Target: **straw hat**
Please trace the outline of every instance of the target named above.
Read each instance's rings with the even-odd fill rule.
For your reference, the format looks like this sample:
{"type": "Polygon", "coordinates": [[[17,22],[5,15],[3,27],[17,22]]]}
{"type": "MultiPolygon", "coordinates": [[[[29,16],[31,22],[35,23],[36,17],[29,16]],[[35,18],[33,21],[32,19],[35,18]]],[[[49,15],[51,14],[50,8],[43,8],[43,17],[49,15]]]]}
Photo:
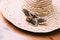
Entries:
{"type": "Polygon", "coordinates": [[[0,6],[1,4],[1,8],[0,8],[4,17],[12,23],[18,27],[24,30],[30,31],[33,32],[41,33],[41,32],[45,33],[43,32],[50,32],[60,28],[60,6],[59,2],[60,2],[59,0],[2,0],[0,6]]]}

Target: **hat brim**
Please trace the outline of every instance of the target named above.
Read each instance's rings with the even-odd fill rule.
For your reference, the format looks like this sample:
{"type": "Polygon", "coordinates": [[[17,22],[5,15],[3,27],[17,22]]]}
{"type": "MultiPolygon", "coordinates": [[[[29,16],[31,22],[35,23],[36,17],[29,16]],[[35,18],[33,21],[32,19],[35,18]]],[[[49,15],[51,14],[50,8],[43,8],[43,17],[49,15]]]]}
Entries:
{"type": "Polygon", "coordinates": [[[12,2],[11,1],[8,1],[7,5],[6,6],[6,2],[2,3],[2,10],[1,10],[4,17],[10,21],[12,23],[18,27],[24,30],[30,31],[33,32],[42,33],[40,32],[44,33],[53,31],[60,28],[60,6],[59,2],[60,2],[59,0],[53,0],[52,2],[54,11],[52,11],[54,12],[49,15],[45,17],[43,17],[47,20],[47,24],[49,25],[45,26],[42,26],[40,25],[37,27],[30,25],[26,22],[26,17],[22,11],[20,5],[22,3],[20,1],[22,0],[18,1],[17,2],[15,1],[17,0],[15,0],[12,2]],[[14,1],[15,2],[17,3],[13,3],[14,1]],[[10,3],[8,2],[10,2],[12,3],[10,3]],[[20,3],[19,3],[19,2],[20,2],[20,3]]]}

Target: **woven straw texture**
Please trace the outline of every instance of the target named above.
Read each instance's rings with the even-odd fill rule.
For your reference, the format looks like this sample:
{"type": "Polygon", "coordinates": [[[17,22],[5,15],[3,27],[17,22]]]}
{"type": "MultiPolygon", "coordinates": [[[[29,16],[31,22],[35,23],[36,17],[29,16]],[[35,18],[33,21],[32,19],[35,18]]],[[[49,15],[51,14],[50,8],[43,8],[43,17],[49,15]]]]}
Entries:
{"type": "MultiPolygon", "coordinates": [[[[38,32],[40,33],[40,32],[50,32],[54,30],[59,29],[60,28],[60,6],[59,6],[60,4],[59,4],[59,0],[52,0],[52,5],[53,5],[53,12],[49,13],[50,14],[42,18],[45,18],[47,20],[47,26],[41,26],[40,24],[39,26],[36,27],[28,24],[25,19],[26,19],[26,17],[22,11],[23,7],[22,7],[25,1],[24,0],[14,0],[12,1],[12,0],[2,0],[2,3],[1,3],[1,10],[3,15],[7,19],[11,22],[18,27],[22,29],[27,30],[27,31],[38,32]]],[[[48,7],[48,8],[45,8],[49,10],[51,9],[50,6],[51,6],[50,2],[51,0],[48,1],[48,0],[46,0],[49,3],[50,6],[48,6],[48,5],[46,7],[48,7]],[[50,8],[50,9],[49,8],[50,8]]],[[[35,11],[31,13],[38,12],[34,8],[31,8],[31,11],[35,11]],[[34,9],[34,10],[32,10],[32,9],[34,9]]],[[[38,6],[36,7],[36,5],[34,5],[34,3],[32,5],[30,4],[31,5],[31,7],[33,6],[36,7],[36,8],[40,6],[38,6]]],[[[27,8],[29,11],[30,9],[28,7],[27,8]]],[[[47,5],[44,3],[44,5],[42,5],[44,7],[44,5],[47,5]]],[[[28,3],[30,0],[28,1],[26,0],[28,3]]],[[[38,5],[41,5],[41,4],[38,4],[38,5]]],[[[42,0],[44,2],[44,0],[42,0]]],[[[31,1],[30,3],[32,3],[31,1]]],[[[38,9],[37,10],[39,11],[38,9]]],[[[36,1],[35,1],[36,2],[36,1]]],[[[40,2],[39,2],[40,3],[40,2]]],[[[28,5],[29,6],[29,5],[28,5]]],[[[43,10],[43,9],[42,10],[43,10]]]]}

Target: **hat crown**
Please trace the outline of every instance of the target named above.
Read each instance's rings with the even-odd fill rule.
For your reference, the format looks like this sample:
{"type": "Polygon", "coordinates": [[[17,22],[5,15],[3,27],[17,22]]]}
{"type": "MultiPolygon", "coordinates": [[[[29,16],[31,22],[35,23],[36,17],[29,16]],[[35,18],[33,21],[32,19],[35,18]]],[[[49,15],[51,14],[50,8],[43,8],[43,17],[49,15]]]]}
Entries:
{"type": "Polygon", "coordinates": [[[52,0],[28,0],[30,1],[26,0],[25,0],[24,7],[23,5],[24,9],[26,9],[32,13],[33,14],[37,15],[41,17],[47,16],[52,10],[52,0]]]}

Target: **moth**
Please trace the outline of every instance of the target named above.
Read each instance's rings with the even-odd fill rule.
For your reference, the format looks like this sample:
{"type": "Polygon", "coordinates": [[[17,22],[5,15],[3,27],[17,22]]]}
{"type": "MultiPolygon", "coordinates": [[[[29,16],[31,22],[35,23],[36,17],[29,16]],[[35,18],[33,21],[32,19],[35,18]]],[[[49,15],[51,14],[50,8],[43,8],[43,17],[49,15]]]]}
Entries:
{"type": "Polygon", "coordinates": [[[42,18],[37,17],[39,16],[34,15],[27,10],[25,9],[22,10],[24,14],[25,14],[27,18],[26,19],[27,22],[33,24],[31,25],[36,25],[36,26],[40,25],[44,25],[46,22],[46,20],[42,18]]]}

